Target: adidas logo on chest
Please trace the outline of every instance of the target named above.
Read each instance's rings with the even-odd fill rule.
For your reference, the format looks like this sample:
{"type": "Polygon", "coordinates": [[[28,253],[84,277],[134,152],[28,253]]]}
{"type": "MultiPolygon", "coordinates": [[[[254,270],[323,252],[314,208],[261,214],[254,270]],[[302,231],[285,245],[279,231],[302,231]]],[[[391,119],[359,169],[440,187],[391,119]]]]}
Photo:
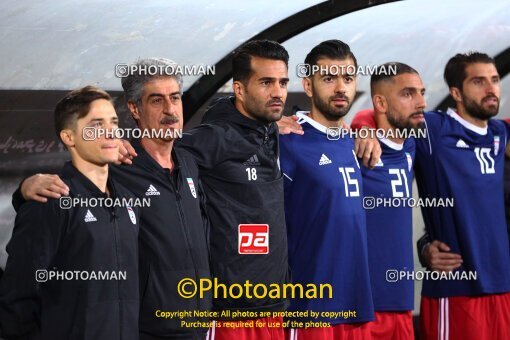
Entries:
{"type": "Polygon", "coordinates": [[[160,195],[160,193],[151,183],[145,194],[147,196],[153,196],[160,195]]]}
{"type": "Polygon", "coordinates": [[[459,148],[469,148],[469,147],[464,140],[461,139],[460,138],[456,144],[456,147],[459,148]]]}
{"type": "Polygon", "coordinates": [[[97,221],[97,219],[88,208],[87,211],[87,212],[84,219],[85,222],[93,222],[97,221]]]}
{"type": "Polygon", "coordinates": [[[333,162],[324,154],[322,154],[320,159],[319,162],[319,166],[328,165],[326,164],[330,164],[333,162]]]}
{"type": "Polygon", "coordinates": [[[260,166],[260,162],[257,155],[255,154],[252,156],[247,160],[243,163],[243,165],[248,166],[260,166]]]}

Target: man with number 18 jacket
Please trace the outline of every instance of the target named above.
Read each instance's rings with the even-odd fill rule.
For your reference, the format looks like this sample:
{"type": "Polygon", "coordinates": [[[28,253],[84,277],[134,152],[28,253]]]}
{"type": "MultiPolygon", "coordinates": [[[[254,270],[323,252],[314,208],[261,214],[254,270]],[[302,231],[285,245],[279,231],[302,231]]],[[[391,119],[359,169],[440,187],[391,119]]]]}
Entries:
{"type": "MultiPolygon", "coordinates": [[[[186,149],[194,155],[200,170],[200,175],[207,198],[207,212],[210,222],[210,244],[212,277],[228,287],[234,284],[263,284],[267,287],[272,284],[282,285],[289,282],[286,232],[283,199],[283,182],[278,159],[278,129],[275,122],[281,118],[287,92],[288,72],[287,67],[288,55],[284,48],[275,42],[267,41],[252,41],[242,46],[235,53],[233,61],[233,88],[235,97],[218,99],[204,115],[203,124],[185,134],[177,146],[186,149]]],[[[282,296],[257,298],[244,294],[239,298],[220,296],[213,298],[213,308],[220,311],[229,310],[252,312],[271,311],[283,311],[288,303],[282,296]]],[[[241,328],[234,330],[216,326],[210,332],[217,339],[271,339],[283,338],[283,328],[241,328]]]]}

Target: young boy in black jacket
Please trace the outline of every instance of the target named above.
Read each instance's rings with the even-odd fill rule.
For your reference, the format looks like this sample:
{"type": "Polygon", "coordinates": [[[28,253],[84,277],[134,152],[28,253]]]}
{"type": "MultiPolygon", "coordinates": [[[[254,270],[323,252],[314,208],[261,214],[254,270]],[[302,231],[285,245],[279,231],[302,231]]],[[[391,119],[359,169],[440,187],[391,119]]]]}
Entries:
{"type": "Polygon", "coordinates": [[[57,134],[69,151],[72,161],[65,164],[59,175],[70,189],[70,196],[58,199],[49,199],[47,204],[31,201],[21,206],[17,214],[12,237],[7,247],[9,256],[4,275],[0,282],[0,322],[1,336],[6,339],[138,339],[139,288],[138,283],[138,208],[130,205],[137,200],[130,192],[109,176],[109,164],[118,159],[119,140],[104,137],[88,140],[84,136],[84,131],[98,129],[112,130],[118,127],[118,119],[109,95],[99,88],[88,86],[72,92],[58,103],[55,110],[55,125],[57,134]]]}

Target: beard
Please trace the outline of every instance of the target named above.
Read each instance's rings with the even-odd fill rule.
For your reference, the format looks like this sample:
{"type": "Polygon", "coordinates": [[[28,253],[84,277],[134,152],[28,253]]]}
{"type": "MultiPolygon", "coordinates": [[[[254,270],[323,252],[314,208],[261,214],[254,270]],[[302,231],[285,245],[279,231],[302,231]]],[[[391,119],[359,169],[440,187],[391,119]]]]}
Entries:
{"type": "Polygon", "coordinates": [[[421,122],[416,124],[412,124],[411,119],[415,116],[424,114],[424,111],[417,111],[413,113],[406,118],[402,117],[398,117],[389,111],[388,110],[387,117],[388,121],[391,126],[399,130],[409,132],[413,130],[417,131],[425,129],[425,122],[421,122]]]}
{"type": "MultiPolygon", "coordinates": [[[[341,118],[345,116],[349,112],[352,102],[350,98],[343,94],[338,94],[330,97],[326,100],[324,100],[320,97],[316,95],[313,96],[312,99],[314,105],[318,110],[320,112],[329,120],[333,120],[341,118]],[[337,99],[344,99],[348,104],[344,107],[339,108],[329,105],[329,101],[330,102],[337,99]]],[[[315,90],[314,93],[318,93],[315,90]]]]}
{"type": "Polygon", "coordinates": [[[247,93],[248,97],[245,103],[246,107],[246,111],[254,118],[262,122],[267,123],[271,123],[280,120],[283,114],[284,101],[278,98],[275,98],[263,103],[247,93]],[[274,104],[281,104],[281,108],[276,107],[276,108],[270,106],[274,104]]]}
{"type": "Polygon", "coordinates": [[[461,94],[464,105],[466,111],[471,117],[482,120],[487,120],[497,115],[499,110],[499,98],[493,95],[490,95],[483,98],[480,104],[479,104],[467,97],[461,94]],[[496,98],[497,102],[495,106],[490,107],[486,109],[482,106],[484,101],[490,98],[496,98]]]}

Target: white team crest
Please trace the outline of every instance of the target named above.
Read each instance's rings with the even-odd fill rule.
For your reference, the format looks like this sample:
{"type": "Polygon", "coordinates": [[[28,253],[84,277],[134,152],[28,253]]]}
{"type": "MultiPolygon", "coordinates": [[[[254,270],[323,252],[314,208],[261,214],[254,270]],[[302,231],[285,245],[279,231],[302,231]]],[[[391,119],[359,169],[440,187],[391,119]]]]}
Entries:
{"type": "Polygon", "coordinates": [[[498,153],[500,144],[500,137],[498,136],[494,136],[494,153],[497,157],[498,153]]]}
{"type": "Polygon", "coordinates": [[[413,164],[411,163],[413,162],[410,153],[406,152],[406,157],[408,165],[408,171],[411,172],[413,164]]]}
{"type": "Polygon", "coordinates": [[[136,216],[132,208],[131,207],[127,207],[127,209],[130,219],[133,224],[136,224],[136,216]]]}
{"type": "Polygon", "coordinates": [[[196,198],[197,198],[196,192],[193,180],[192,178],[187,178],[187,181],[190,188],[191,193],[195,199],[196,198]]]}

